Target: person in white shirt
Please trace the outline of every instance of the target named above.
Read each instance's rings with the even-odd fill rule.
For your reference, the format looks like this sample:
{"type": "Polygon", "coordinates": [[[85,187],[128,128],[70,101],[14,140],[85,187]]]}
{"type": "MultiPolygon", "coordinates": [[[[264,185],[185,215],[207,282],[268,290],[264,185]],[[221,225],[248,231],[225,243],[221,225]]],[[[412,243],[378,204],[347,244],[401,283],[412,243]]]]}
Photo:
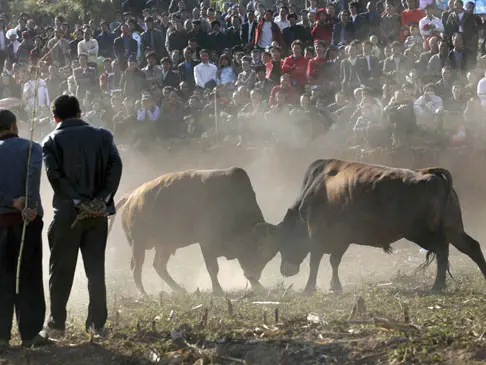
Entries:
{"type": "Polygon", "coordinates": [[[425,41],[435,35],[440,36],[440,33],[444,32],[444,26],[441,19],[433,15],[434,11],[434,7],[431,3],[425,7],[425,12],[426,16],[419,21],[419,30],[421,34],[425,41]]]}
{"type": "Polygon", "coordinates": [[[417,118],[417,124],[425,130],[429,131],[433,131],[437,128],[436,119],[437,115],[440,114],[443,109],[443,99],[435,94],[435,85],[431,83],[424,86],[424,95],[420,96],[414,103],[414,111],[417,118]]]}
{"type": "Polygon", "coordinates": [[[283,5],[280,9],[279,14],[280,15],[276,16],[274,21],[279,27],[281,31],[290,26],[290,24],[288,20],[287,21],[287,16],[289,12],[289,11],[288,7],[284,6],[283,5]]]}
{"type": "Polygon", "coordinates": [[[13,62],[16,58],[17,53],[20,43],[18,39],[18,35],[15,29],[11,29],[7,31],[7,38],[10,40],[10,44],[12,45],[12,51],[11,49],[12,54],[10,56],[13,62]]]}
{"type": "Polygon", "coordinates": [[[29,80],[25,83],[22,92],[22,100],[29,110],[33,110],[35,107],[40,108],[48,108],[50,105],[50,100],[46,81],[42,79],[36,77],[37,71],[35,67],[32,67],[29,80]],[[37,96],[37,104],[35,101],[36,97],[37,96]],[[37,95],[35,89],[37,86],[37,95]]]}
{"type": "Polygon", "coordinates": [[[477,88],[477,96],[480,98],[481,102],[481,103],[485,111],[486,111],[486,69],[485,67],[484,74],[485,78],[484,76],[478,83],[477,88]]]}
{"type": "Polygon", "coordinates": [[[86,27],[84,31],[84,39],[78,43],[78,56],[85,53],[88,57],[88,65],[91,67],[97,67],[97,61],[99,48],[98,43],[96,39],[92,38],[92,31],[90,27],[86,27]]]}
{"type": "Polygon", "coordinates": [[[218,70],[217,66],[209,62],[209,52],[204,49],[200,51],[200,57],[201,63],[194,67],[194,78],[196,86],[203,88],[209,87],[208,83],[216,85],[218,79],[217,74],[218,70]]]}

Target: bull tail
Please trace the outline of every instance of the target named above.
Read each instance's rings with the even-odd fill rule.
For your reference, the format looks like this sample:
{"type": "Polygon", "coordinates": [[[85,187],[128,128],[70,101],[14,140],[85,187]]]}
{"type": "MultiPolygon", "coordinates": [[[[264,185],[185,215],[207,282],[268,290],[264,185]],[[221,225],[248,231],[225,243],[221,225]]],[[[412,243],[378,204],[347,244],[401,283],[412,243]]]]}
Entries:
{"type": "Polygon", "coordinates": [[[448,190],[447,199],[452,195],[453,189],[453,179],[452,174],[446,169],[433,167],[435,168],[429,168],[424,170],[424,173],[432,174],[442,178],[447,182],[448,186],[448,190]]]}
{"type": "MultiPolygon", "coordinates": [[[[439,229],[443,229],[444,218],[448,204],[450,199],[454,194],[453,185],[453,178],[451,173],[447,169],[435,167],[421,170],[424,174],[432,174],[437,176],[441,178],[446,182],[447,186],[447,191],[446,196],[443,202],[442,208],[440,212],[439,223],[439,229]]],[[[416,271],[423,271],[436,259],[436,255],[433,251],[428,251],[426,255],[426,259],[424,263],[420,265],[416,271]]],[[[454,279],[450,270],[450,262],[448,262],[447,269],[448,275],[453,279],[454,279]]]]}
{"type": "MultiPolygon", "coordinates": [[[[117,203],[115,207],[117,213],[121,208],[122,210],[128,199],[129,194],[127,194],[117,203]]],[[[109,236],[114,224],[116,214],[110,218],[110,220],[108,228],[108,236],[109,236]]]]}
{"type": "MultiPolygon", "coordinates": [[[[424,272],[436,258],[436,254],[432,251],[427,251],[425,262],[423,263],[415,270],[415,275],[419,272],[424,272]]],[[[450,270],[450,262],[448,262],[447,269],[448,274],[452,280],[454,278],[450,270]]]]}
{"type": "Polygon", "coordinates": [[[438,223],[439,229],[442,229],[443,227],[444,218],[448,204],[450,199],[454,194],[453,185],[453,178],[451,173],[447,169],[439,168],[433,167],[435,168],[431,168],[420,170],[425,174],[431,174],[441,178],[445,181],[447,185],[447,189],[446,196],[441,207],[437,223],[438,223]]]}

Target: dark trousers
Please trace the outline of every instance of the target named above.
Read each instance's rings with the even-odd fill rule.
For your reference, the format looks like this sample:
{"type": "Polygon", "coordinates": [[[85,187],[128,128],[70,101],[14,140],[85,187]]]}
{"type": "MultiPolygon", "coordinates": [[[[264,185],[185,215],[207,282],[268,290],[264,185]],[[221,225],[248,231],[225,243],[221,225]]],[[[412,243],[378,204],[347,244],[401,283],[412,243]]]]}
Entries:
{"type": "Polygon", "coordinates": [[[89,302],[88,315],[86,322],[86,330],[93,326],[97,329],[103,329],[107,318],[107,307],[105,277],[105,253],[107,237],[107,218],[90,218],[81,220],[72,228],[73,219],[55,216],[48,230],[48,236],[50,251],[50,272],[49,285],[51,305],[51,312],[49,322],[49,327],[57,329],[64,329],[67,315],[66,308],[72,287],[78,255],[80,249],[88,282],[89,302]]]}
{"type": "Polygon", "coordinates": [[[19,224],[6,227],[0,227],[0,340],[10,341],[14,308],[16,315],[20,336],[23,341],[30,341],[42,330],[44,321],[46,308],[42,275],[42,237],[43,221],[38,218],[27,226],[21,264],[19,294],[16,294],[16,279],[17,265],[23,226],[19,224]]]}

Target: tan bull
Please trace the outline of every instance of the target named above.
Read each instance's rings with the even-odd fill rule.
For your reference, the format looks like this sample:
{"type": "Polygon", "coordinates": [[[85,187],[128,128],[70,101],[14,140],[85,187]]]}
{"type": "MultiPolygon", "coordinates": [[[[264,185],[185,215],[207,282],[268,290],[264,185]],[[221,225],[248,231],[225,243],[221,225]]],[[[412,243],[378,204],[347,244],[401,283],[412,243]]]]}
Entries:
{"type": "MultiPolygon", "coordinates": [[[[177,249],[199,243],[212,283],[213,292],[219,295],[223,292],[217,277],[219,269],[217,258],[238,259],[246,277],[254,289],[262,289],[259,281],[262,271],[268,262],[273,259],[277,252],[273,237],[274,226],[265,222],[263,215],[257,203],[255,194],[247,173],[241,167],[215,170],[190,170],[165,174],[156,179],[142,185],[121,200],[116,206],[117,210],[122,209],[122,226],[126,237],[132,248],[131,267],[136,285],[141,294],[146,295],[141,278],[142,267],[145,257],[145,251],[154,248],[156,252],[153,264],[160,277],[175,291],[184,291],[167,272],[167,262],[177,249]]],[[[113,224],[111,220],[110,231],[113,224]]]]}

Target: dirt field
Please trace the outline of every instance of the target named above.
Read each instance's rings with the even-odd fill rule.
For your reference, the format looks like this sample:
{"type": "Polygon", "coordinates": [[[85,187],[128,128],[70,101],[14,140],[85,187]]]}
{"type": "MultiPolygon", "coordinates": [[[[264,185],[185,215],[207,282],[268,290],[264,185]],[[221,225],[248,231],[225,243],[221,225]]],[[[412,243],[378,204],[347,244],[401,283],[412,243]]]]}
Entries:
{"type": "MultiPolygon", "coordinates": [[[[130,252],[118,222],[109,242],[107,258],[107,281],[109,293],[109,337],[102,340],[93,339],[83,332],[87,301],[86,279],[79,264],[69,307],[69,324],[65,338],[57,339],[53,347],[36,350],[24,350],[17,347],[19,341],[16,337],[11,349],[0,355],[0,365],[171,364],[238,364],[261,365],[351,364],[433,364],[468,365],[486,363],[486,282],[473,262],[451,248],[452,279],[448,278],[448,289],[443,295],[429,295],[427,291],[432,284],[435,273],[435,263],[425,272],[414,273],[426,257],[416,245],[406,242],[395,243],[393,255],[384,254],[382,250],[363,247],[351,247],[343,259],[340,271],[345,294],[340,296],[328,294],[330,267],[327,256],[322,261],[318,281],[319,290],[312,298],[299,295],[308,275],[308,258],[303,265],[301,273],[294,278],[283,280],[279,273],[279,255],[265,269],[262,282],[268,289],[268,294],[257,296],[246,289],[247,284],[237,263],[221,259],[219,278],[224,289],[228,291],[227,298],[214,298],[208,293],[210,282],[198,246],[194,245],[180,250],[169,262],[169,270],[175,279],[186,287],[191,294],[183,296],[170,294],[151,266],[152,252],[146,256],[143,280],[146,288],[152,296],[152,301],[138,301],[129,269],[130,252]]],[[[215,159],[191,155],[190,151],[168,159],[157,159],[149,164],[136,155],[125,153],[125,170],[118,198],[139,184],[164,172],[178,169],[223,167],[237,165],[247,168],[263,212],[269,222],[277,223],[296,195],[305,169],[317,154],[284,161],[268,161],[263,155],[215,159]]],[[[484,214],[479,210],[465,210],[465,221],[468,232],[480,241],[486,242],[486,234],[481,225],[484,214]]],[[[46,225],[50,222],[51,191],[44,181],[43,203],[47,212],[45,219],[46,225]]],[[[45,241],[45,270],[47,269],[48,249],[45,241]]]]}

